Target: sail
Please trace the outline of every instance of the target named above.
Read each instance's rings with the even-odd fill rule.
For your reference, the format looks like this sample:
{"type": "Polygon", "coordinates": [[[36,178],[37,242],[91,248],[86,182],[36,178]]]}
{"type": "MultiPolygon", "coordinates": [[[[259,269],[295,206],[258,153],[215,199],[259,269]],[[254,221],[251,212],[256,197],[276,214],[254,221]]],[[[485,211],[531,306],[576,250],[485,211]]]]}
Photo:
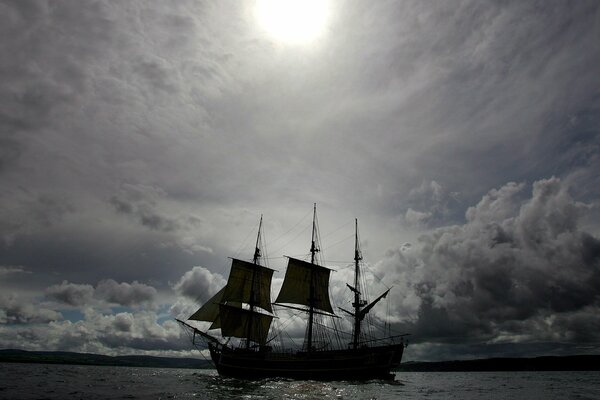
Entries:
{"type": "Polygon", "coordinates": [[[216,321],[219,315],[219,305],[222,301],[223,294],[226,288],[223,288],[212,297],[201,307],[193,314],[187,319],[190,320],[214,322],[216,321]]]}
{"type": "Polygon", "coordinates": [[[252,341],[260,343],[265,343],[267,338],[268,333],[273,317],[269,315],[227,305],[221,304],[219,307],[220,309],[221,331],[223,336],[231,337],[246,338],[252,341]]]}
{"type": "MultiPolygon", "coordinates": [[[[224,287],[212,297],[201,307],[193,314],[187,319],[190,320],[213,322],[208,329],[211,330],[220,328],[219,306],[223,299],[223,295],[225,291],[226,287],[224,287]]],[[[227,303],[230,307],[242,308],[242,304],[238,302],[233,302],[231,301],[227,303]]]]}
{"type": "Polygon", "coordinates": [[[302,305],[310,307],[311,282],[312,277],[313,295],[313,307],[329,313],[334,313],[329,298],[329,278],[331,270],[321,266],[293,258],[289,258],[288,265],[283,284],[275,303],[288,303],[302,305]]]}
{"type": "Polygon", "coordinates": [[[262,266],[238,259],[233,259],[230,273],[228,281],[223,293],[222,302],[234,302],[251,304],[262,308],[267,311],[272,312],[270,290],[273,270],[262,266]],[[252,297],[252,290],[254,294],[252,297]]]}

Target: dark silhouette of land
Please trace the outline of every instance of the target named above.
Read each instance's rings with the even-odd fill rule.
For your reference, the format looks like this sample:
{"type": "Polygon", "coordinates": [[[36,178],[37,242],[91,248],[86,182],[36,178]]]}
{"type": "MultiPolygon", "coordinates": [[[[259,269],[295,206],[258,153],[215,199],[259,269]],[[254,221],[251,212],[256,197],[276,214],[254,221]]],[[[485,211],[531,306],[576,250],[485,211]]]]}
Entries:
{"type": "Polygon", "coordinates": [[[204,359],[186,358],[176,358],[145,356],[110,356],[86,353],[64,352],[29,351],[8,349],[6,350],[0,350],[0,362],[34,363],[57,364],[88,365],[113,366],[142,367],[167,368],[212,368],[212,363],[204,359]]]}
{"type": "MultiPolygon", "coordinates": [[[[472,371],[571,371],[600,370],[600,355],[577,355],[573,356],[553,356],[530,358],[498,358],[433,362],[403,362],[396,371],[417,372],[449,372],[472,371]]],[[[213,364],[207,360],[192,358],[176,358],[145,356],[109,356],[85,353],[64,352],[28,351],[7,349],[8,350],[0,350],[0,362],[60,364],[114,366],[169,368],[192,368],[196,369],[213,368],[213,364]]]]}
{"type": "Polygon", "coordinates": [[[600,355],[575,355],[573,356],[547,356],[532,358],[497,358],[466,360],[460,360],[436,362],[406,362],[401,364],[397,371],[432,372],[486,371],[573,371],[600,370],[600,355]]]}

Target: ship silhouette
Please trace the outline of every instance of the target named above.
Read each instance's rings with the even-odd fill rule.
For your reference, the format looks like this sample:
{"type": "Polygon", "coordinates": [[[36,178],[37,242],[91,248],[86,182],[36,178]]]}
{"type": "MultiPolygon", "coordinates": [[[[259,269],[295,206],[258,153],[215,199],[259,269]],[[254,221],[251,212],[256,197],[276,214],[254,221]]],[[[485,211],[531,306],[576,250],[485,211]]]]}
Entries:
{"type": "Polygon", "coordinates": [[[377,303],[388,295],[390,288],[370,302],[364,296],[365,291],[361,268],[362,257],[359,240],[357,219],[355,222],[354,281],[346,285],[353,297],[352,310],[337,307],[352,322],[352,331],[346,334],[346,341],[342,337],[344,332],[337,328],[336,319],[341,318],[335,314],[329,295],[329,285],[331,269],[318,264],[316,256],[319,251],[315,204],[313,211],[312,236],[310,250],[310,261],[289,257],[283,283],[275,302],[271,302],[271,283],[274,270],[261,265],[261,242],[262,220],[261,216],[255,249],[252,261],[232,259],[230,273],[226,285],[198,309],[188,320],[211,322],[210,326],[204,330],[178,319],[190,332],[194,343],[199,339],[207,346],[218,373],[223,376],[248,379],[260,379],[272,377],[282,377],[295,379],[338,380],[394,379],[394,375],[391,371],[399,366],[406,344],[402,335],[373,336],[365,318],[377,303]],[[271,326],[278,307],[306,315],[306,329],[302,349],[287,348],[273,345],[286,333],[271,326]],[[333,321],[332,327],[324,323],[325,318],[333,321]],[[212,332],[220,329],[220,335],[212,332]]]}

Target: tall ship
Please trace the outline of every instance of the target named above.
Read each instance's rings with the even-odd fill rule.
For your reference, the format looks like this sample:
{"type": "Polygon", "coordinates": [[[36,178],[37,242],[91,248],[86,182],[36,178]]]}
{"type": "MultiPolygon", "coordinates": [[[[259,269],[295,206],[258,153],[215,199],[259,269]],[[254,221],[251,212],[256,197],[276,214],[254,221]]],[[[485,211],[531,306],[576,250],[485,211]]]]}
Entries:
{"type": "Polygon", "coordinates": [[[362,277],[358,223],[355,219],[354,280],[346,285],[352,300],[351,307],[338,307],[345,320],[335,313],[330,299],[329,290],[331,269],[321,265],[316,258],[319,250],[315,205],[313,209],[312,236],[310,250],[310,261],[289,257],[284,279],[275,302],[271,302],[271,283],[274,270],[263,265],[261,246],[262,215],[260,221],[252,262],[233,258],[227,284],[189,317],[188,322],[176,319],[190,332],[194,345],[208,350],[218,373],[223,376],[246,379],[259,379],[275,377],[320,380],[349,380],[394,379],[393,369],[399,366],[406,346],[403,335],[393,335],[389,332],[381,337],[374,337],[372,328],[367,322],[375,318],[369,318],[369,313],[378,302],[387,296],[389,288],[370,302],[366,296],[366,282],[362,277]],[[282,323],[273,324],[274,320],[280,322],[279,314],[303,315],[305,332],[302,346],[286,346],[286,337],[291,339],[282,323]],[[201,329],[189,323],[189,320],[210,323],[207,329],[201,329]]]}

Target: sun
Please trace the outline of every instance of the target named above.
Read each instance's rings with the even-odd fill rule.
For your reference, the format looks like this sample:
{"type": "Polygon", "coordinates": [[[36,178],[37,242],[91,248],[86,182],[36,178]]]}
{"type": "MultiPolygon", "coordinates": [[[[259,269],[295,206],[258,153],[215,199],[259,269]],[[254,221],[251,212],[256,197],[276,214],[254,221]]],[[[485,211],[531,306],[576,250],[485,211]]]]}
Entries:
{"type": "Polygon", "coordinates": [[[325,28],[329,12],[329,2],[326,0],[257,0],[255,10],[255,14],[260,25],[270,36],[276,40],[287,43],[296,44],[304,44],[312,42],[322,34],[325,28]]]}

